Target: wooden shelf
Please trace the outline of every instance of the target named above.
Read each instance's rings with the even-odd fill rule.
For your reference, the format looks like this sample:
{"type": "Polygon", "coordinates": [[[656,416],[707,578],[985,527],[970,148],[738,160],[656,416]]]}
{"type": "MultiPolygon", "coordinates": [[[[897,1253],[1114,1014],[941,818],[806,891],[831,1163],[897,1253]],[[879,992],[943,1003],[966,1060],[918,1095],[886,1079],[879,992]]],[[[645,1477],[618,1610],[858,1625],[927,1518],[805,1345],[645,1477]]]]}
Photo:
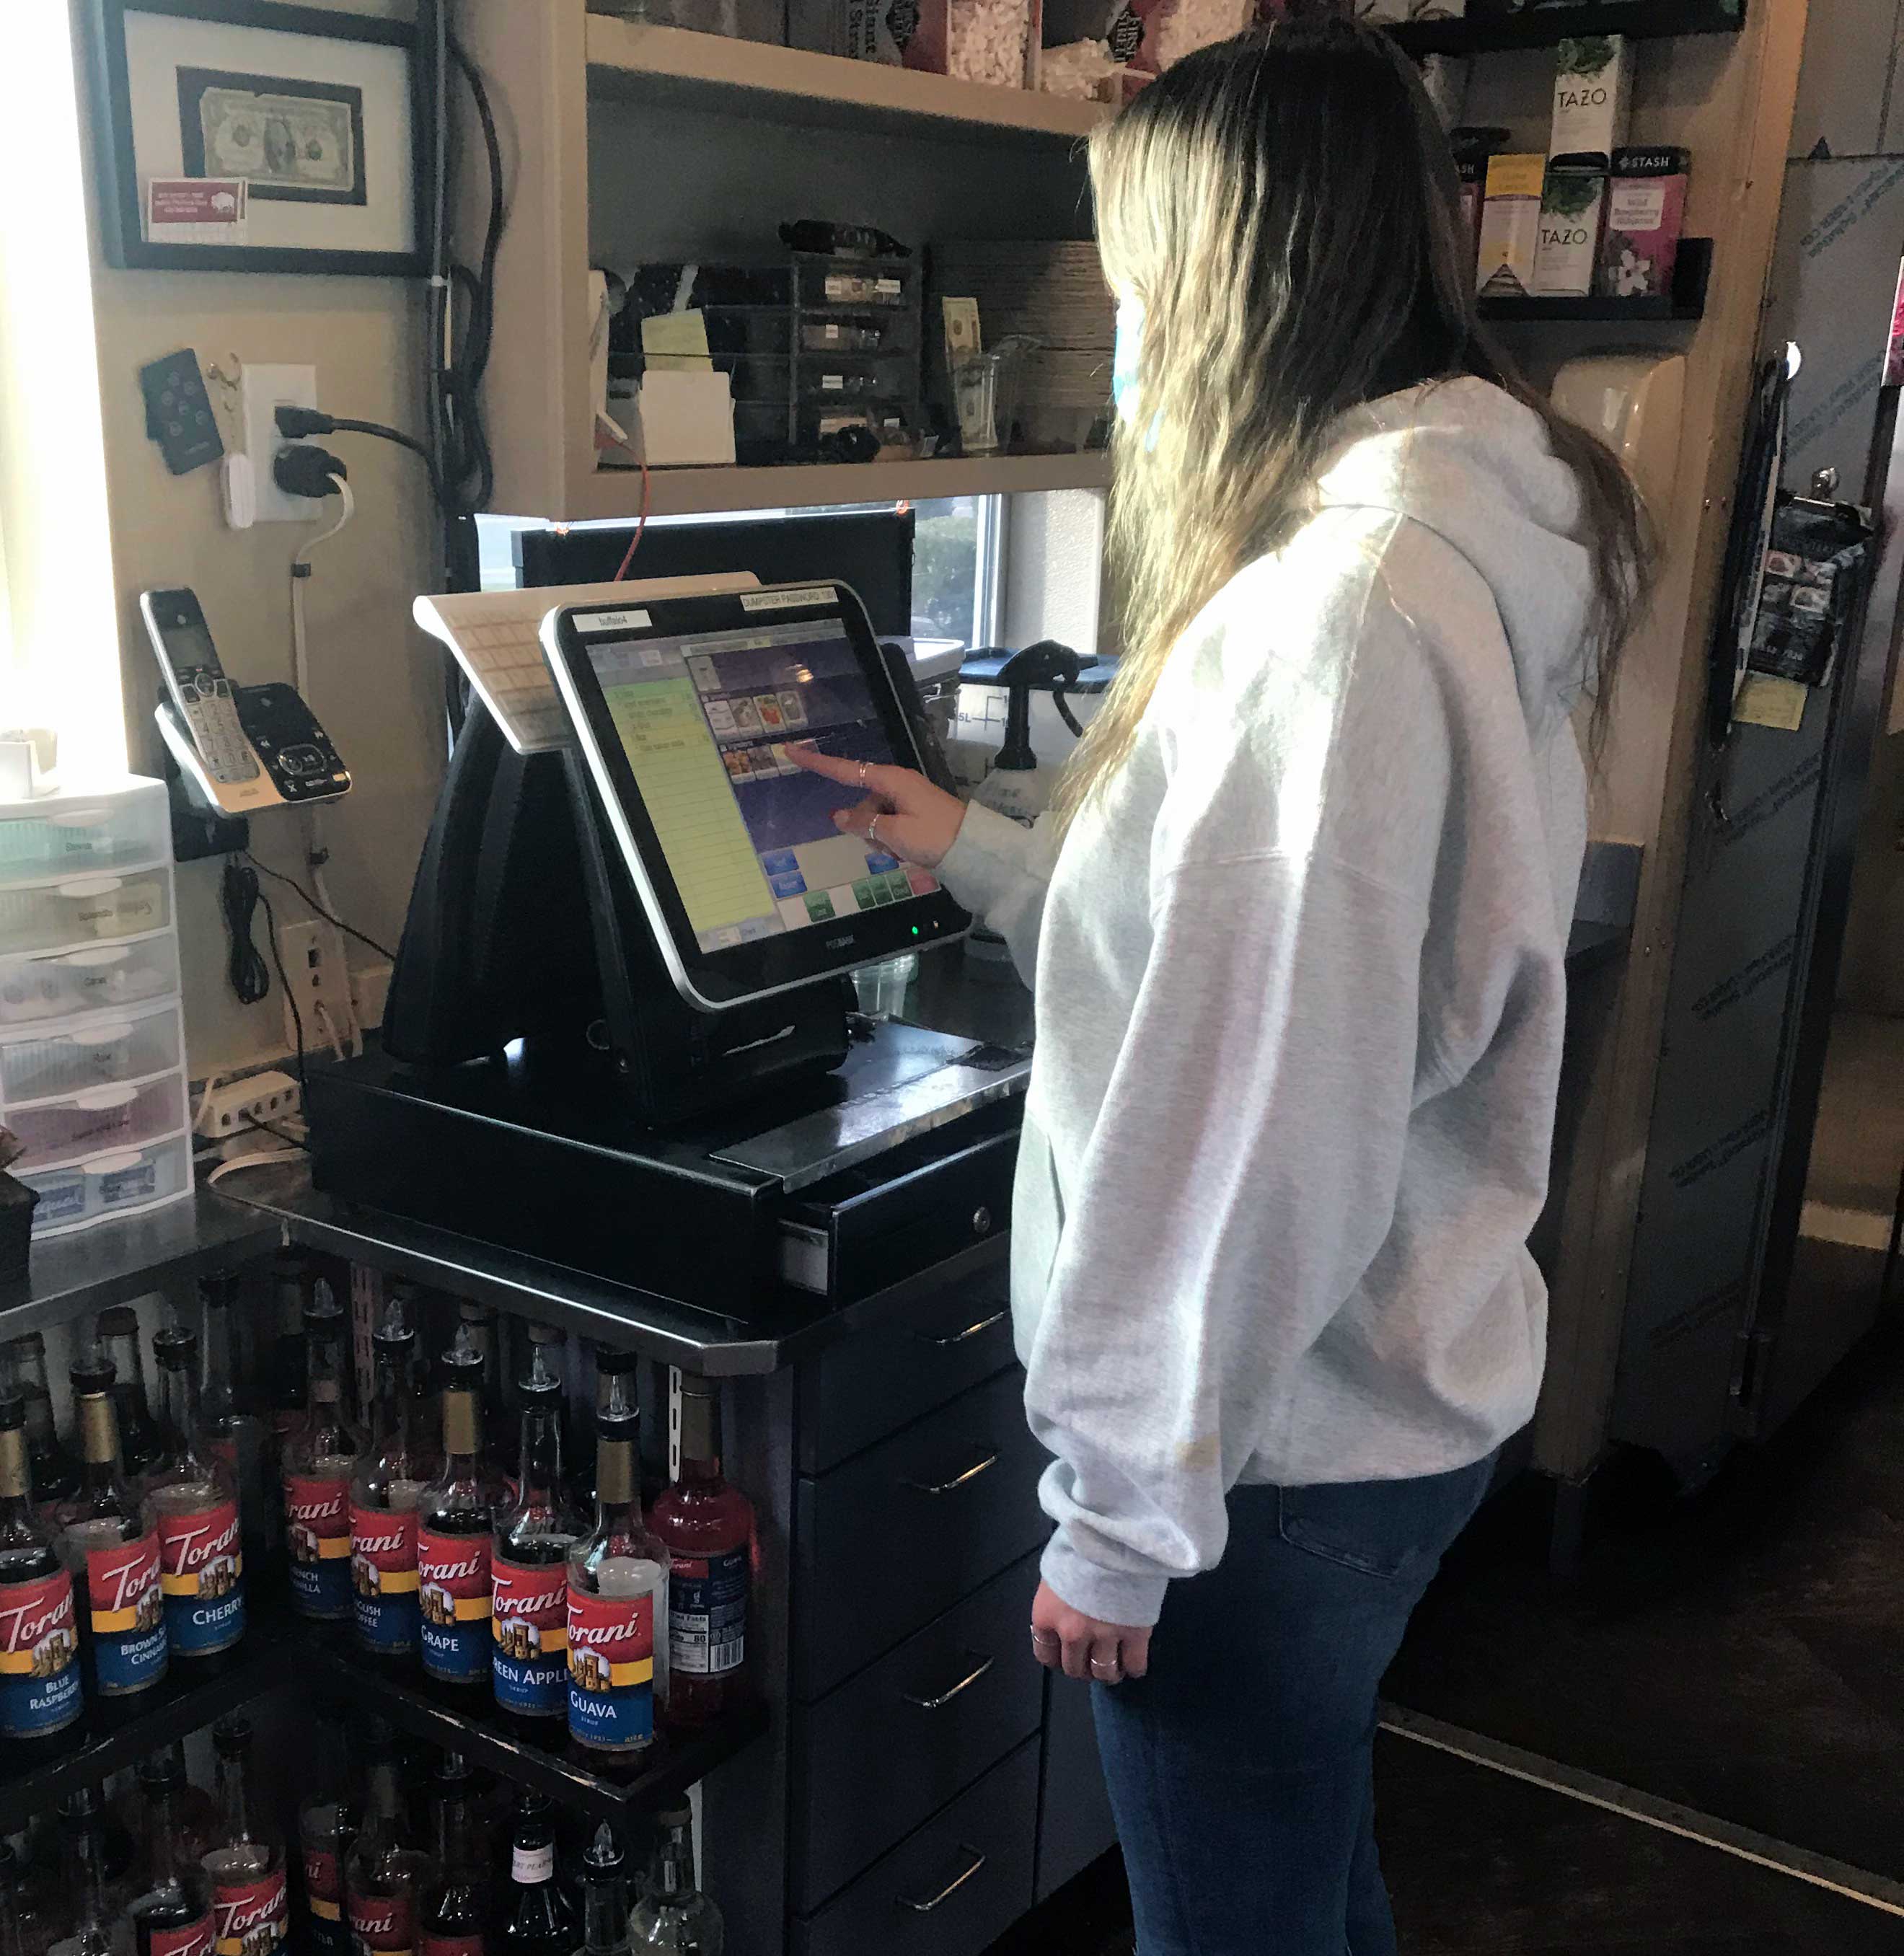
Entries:
{"type": "Polygon", "coordinates": [[[1391,30],[1401,45],[1414,55],[1436,53],[1461,55],[1553,46],[1564,38],[1616,33],[1639,39],[1742,31],[1746,0],[1584,0],[1582,5],[1529,7],[1508,12],[1497,0],[1470,0],[1467,18],[1404,23],[1391,30]]]}
{"type": "Polygon", "coordinates": [[[1600,296],[1482,298],[1479,309],[1483,319],[1499,323],[1603,323],[1631,325],[1697,321],[1704,317],[1711,267],[1713,240],[1682,238],[1675,267],[1674,289],[1670,295],[1621,298],[1600,296]]]}
{"type": "Polygon", "coordinates": [[[971,83],[872,62],[862,62],[711,34],[590,15],[586,25],[590,93],[604,97],[672,96],[705,110],[739,115],[766,114],[777,121],[817,127],[887,129],[942,134],[1074,143],[1111,112],[1105,105],[971,83]],[[941,131],[922,131],[921,123],[946,125],[941,131]]]}
{"type": "MultiPolygon", "coordinates": [[[[1110,458],[1103,450],[1082,453],[853,465],[796,465],[779,467],[656,469],[651,475],[650,515],[664,516],[1067,489],[1103,489],[1110,484],[1110,458]]],[[[632,468],[597,470],[575,490],[565,515],[571,521],[633,519],[639,514],[641,497],[641,475],[632,468]]]]}

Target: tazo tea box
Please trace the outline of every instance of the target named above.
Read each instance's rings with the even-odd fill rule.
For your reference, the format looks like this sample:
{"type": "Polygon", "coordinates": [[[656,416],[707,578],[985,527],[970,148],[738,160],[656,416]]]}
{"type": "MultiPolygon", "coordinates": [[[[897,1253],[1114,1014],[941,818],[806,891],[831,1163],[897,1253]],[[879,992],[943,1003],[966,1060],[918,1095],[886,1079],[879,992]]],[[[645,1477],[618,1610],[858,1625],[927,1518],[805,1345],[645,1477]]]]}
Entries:
{"type": "Polygon", "coordinates": [[[1672,293],[1688,188],[1689,159],[1686,149],[1669,146],[1626,147],[1615,153],[1606,203],[1604,236],[1600,252],[1598,289],[1603,296],[1623,298],[1667,296],[1672,293]]]}
{"type": "Polygon", "coordinates": [[[1563,39],[1559,43],[1549,152],[1553,156],[1591,153],[1609,155],[1625,142],[1630,117],[1631,62],[1628,41],[1621,35],[1563,39]]]}
{"type": "Polygon", "coordinates": [[[1537,258],[1546,159],[1538,153],[1511,153],[1493,156],[1488,162],[1477,270],[1477,290],[1485,298],[1523,297],[1531,292],[1537,258]]]}
{"type": "Polygon", "coordinates": [[[1590,293],[1597,266],[1608,180],[1607,159],[1603,154],[1555,156],[1548,166],[1540,212],[1539,238],[1532,291],[1540,296],[1581,297],[1590,293]]]}

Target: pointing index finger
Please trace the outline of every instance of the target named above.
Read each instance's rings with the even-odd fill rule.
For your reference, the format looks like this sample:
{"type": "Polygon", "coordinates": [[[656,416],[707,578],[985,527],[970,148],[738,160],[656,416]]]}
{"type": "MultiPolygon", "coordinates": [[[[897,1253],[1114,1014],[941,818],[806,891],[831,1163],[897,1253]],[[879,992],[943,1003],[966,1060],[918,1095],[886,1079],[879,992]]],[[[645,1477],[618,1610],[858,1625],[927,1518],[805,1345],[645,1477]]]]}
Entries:
{"type": "Polygon", "coordinates": [[[859,762],[827,755],[811,743],[790,743],[787,748],[787,756],[802,768],[845,785],[856,786],[859,784],[861,765],[859,762]]]}

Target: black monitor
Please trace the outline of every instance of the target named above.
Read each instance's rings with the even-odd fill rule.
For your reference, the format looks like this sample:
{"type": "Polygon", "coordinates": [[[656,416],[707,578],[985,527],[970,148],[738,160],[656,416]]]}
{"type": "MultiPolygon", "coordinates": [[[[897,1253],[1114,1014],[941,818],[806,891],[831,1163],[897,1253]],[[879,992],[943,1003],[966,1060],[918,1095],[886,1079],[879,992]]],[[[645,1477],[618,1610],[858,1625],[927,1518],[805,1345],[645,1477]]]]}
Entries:
{"type": "MultiPolygon", "coordinates": [[[[875,633],[882,637],[907,637],[913,633],[912,615],[916,515],[910,508],[649,524],[628,574],[639,579],[702,576],[731,571],[751,571],[766,585],[836,579],[857,593],[875,633]]],[[[632,524],[520,531],[513,538],[519,581],[524,588],[607,582],[615,579],[636,532],[632,524]]]]}

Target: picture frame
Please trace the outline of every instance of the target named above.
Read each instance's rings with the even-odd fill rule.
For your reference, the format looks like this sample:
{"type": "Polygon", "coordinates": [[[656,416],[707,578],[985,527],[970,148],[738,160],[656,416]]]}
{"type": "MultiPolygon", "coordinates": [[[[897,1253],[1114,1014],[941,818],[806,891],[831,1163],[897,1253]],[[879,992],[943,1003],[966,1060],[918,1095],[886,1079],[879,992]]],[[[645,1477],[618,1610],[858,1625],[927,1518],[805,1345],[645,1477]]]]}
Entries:
{"type": "Polygon", "coordinates": [[[431,0],[419,7],[419,24],[276,0],[90,0],[90,31],[102,249],[108,264],[121,269],[418,276],[427,270],[431,96],[421,52],[431,0]]]}

